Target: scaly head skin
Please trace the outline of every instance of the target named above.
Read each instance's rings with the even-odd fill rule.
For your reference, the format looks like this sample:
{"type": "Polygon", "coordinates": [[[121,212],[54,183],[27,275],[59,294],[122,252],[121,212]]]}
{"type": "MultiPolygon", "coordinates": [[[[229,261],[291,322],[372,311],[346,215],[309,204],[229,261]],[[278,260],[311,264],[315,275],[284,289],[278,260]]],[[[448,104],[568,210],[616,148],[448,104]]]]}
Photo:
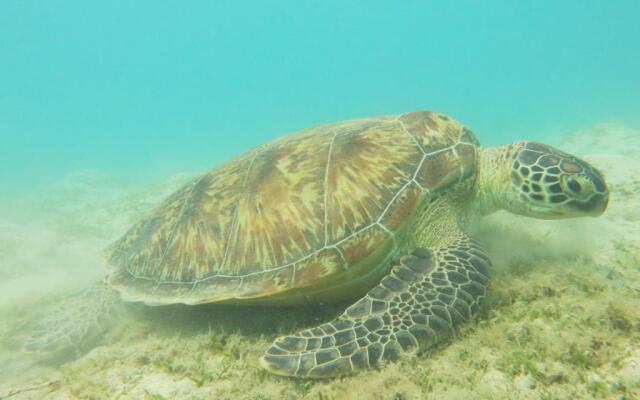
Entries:
{"type": "Polygon", "coordinates": [[[478,178],[476,188],[476,211],[482,215],[501,209],[520,215],[544,219],[556,219],[586,216],[599,216],[605,211],[610,196],[603,175],[587,162],[547,145],[531,142],[518,142],[504,147],[483,149],[480,157],[478,178]]]}

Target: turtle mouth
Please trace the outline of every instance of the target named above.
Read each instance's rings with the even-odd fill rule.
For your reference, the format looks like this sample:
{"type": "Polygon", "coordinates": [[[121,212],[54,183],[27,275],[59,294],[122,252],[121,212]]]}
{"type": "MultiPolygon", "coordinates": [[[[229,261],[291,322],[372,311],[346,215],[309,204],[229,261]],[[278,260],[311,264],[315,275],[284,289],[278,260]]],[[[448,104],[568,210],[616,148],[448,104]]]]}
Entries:
{"type": "Polygon", "coordinates": [[[609,201],[609,197],[608,193],[596,193],[590,197],[585,201],[575,200],[577,199],[570,200],[566,205],[582,214],[596,217],[602,215],[607,208],[609,201]]]}

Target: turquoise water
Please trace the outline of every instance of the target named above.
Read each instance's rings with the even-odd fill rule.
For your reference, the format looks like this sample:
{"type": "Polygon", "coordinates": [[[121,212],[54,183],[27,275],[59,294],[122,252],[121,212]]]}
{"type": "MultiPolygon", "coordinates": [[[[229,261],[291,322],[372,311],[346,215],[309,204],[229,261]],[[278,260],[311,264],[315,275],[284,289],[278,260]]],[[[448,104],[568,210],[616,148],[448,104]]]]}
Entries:
{"type": "Polygon", "coordinates": [[[0,3],[0,198],[29,192],[79,170],[93,169],[130,180],[159,178],[176,172],[209,168],[250,147],[288,131],[337,120],[431,108],[448,114],[469,125],[486,145],[524,138],[545,138],[602,121],[617,121],[634,126],[640,122],[640,3],[636,1],[386,1],[245,1],[114,1],[108,2],[11,0],[0,3]]]}

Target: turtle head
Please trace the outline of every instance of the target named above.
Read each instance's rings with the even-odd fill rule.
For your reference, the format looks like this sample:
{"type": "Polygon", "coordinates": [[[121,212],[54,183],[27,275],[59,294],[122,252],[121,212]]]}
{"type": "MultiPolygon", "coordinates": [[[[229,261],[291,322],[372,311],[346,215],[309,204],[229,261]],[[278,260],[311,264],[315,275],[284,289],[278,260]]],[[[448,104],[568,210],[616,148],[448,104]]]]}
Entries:
{"type": "Polygon", "coordinates": [[[583,216],[599,216],[605,211],[610,196],[603,175],[587,162],[547,145],[531,142],[519,142],[508,146],[503,159],[508,163],[502,167],[508,168],[508,176],[503,185],[502,208],[517,214],[545,219],[567,218],[583,216]]]}

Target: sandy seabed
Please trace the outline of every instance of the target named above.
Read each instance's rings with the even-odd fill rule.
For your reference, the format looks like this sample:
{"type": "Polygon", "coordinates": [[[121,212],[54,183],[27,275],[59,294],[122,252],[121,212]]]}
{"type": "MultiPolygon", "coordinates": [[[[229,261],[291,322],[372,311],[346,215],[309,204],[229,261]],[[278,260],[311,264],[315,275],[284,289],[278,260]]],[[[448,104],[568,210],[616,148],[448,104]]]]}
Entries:
{"type": "Polygon", "coordinates": [[[640,131],[606,123],[576,133],[554,144],[589,161],[605,173],[611,192],[610,207],[602,217],[559,221],[539,221],[498,212],[472,228],[474,235],[485,245],[493,259],[492,286],[477,321],[466,325],[453,340],[434,350],[348,377],[324,381],[298,380],[275,377],[258,368],[257,359],[275,337],[334,318],[345,306],[270,309],[211,305],[195,307],[176,306],[153,308],[133,305],[92,350],[51,360],[19,350],[31,323],[47,313],[51,304],[105,275],[100,250],[121,235],[127,227],[193,175],[179,175],[143,188],[92,172],[78,173],[33,196],[0,207],[0,399],[453,399],[640,399],[640,158],[640,131]]]}

